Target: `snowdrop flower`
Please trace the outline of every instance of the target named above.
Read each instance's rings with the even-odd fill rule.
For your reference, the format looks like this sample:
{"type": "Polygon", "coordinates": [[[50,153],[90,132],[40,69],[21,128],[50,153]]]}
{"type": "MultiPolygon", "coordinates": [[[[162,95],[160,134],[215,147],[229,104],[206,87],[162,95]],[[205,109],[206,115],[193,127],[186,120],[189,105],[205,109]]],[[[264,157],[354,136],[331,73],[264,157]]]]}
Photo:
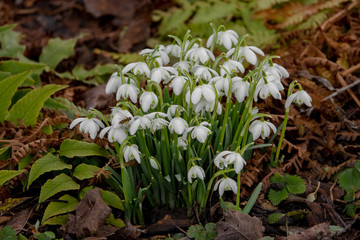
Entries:
{"type": "Polygon", "coordinates": [[[219,195],[222,196],[223,196],[224,191],[227,191],[232,190],[236,195],[237,193],[237,183],[233,179],[226,177],[225,177],[221,179],[215,184],[214,190],[216,191],[219,187],[219,195]]]}
{"type": "Polygon", "coordinates": [[[214,84],[214,85],[219,92],[224,92],[227,97],[228,95],[229,87],[230,83],[230,79],[227,74],[226,76],[221,76],[212,78],[209,82],[209,84],[215,83],[214,84]]]}
{"type": "MultiPolygon", "coordinates": [[[[195,106],[194,110],[197,115],[200,112],[206,111],[209,112],[214,112],[215,102],[209,102],[204,99],[201,99],[199,103],[195,105],[195,106]]],[[[222,105],[219,103],[216,110],[217,114],[221,114],[222,110],[222,105]]]]}
{"type": "Polygon", "coordinates": [[[127,132],[124,127],[116,127],[110,126],[105,128],[100,132],[99,137],[102,138],[104,137],[107,132],[108,134],[108,141],[110,142],[112,142],[117,141],[120,145],[128,136],[127,132]]]}
{"type": "Polygon", "coordinates": [[[158,83],[160,83],[162,79],[167,80],[168,80],[171,75],[170,73],[175,74],[176,76],[177,72],[176,69],[175,69],[171,67],[159,67],[151,70],[151,75],[150,80],[154,81],[158,83]]]}
{"type": "Polygon", "coordinates": [[[220,169],[227,168],[229,164],[234,164],[234,168],[236,173],[239,173],[243,168],[245,164],[246,166],[246,162],[241,155],[242,154],[232,151],[224,151],[222,152],[221,152],[216,156],[214,160],[214,164],[220,169]]]}
{"type": "Polygon", "coordinates": [[[187,61],[178,61],[180,62],[176,62],[173,66],[173,68],[178,69],[184,74],[186,72],[184,71],[189,72],[190,67],[190,63],[187,61]]]}
{"type": "Polygon", "coordinates": [[[291,103],[294,102],[298,104],[299,105],[303,104],[303,103],[309,107],[311,107],[312,106],[311,101],[312,103],[312,99],[307,92],[303,90],[300,90],[290,95],[286,101],[285,106],[286,109],[290,107],[291,103]]]}
{"type": "Polygon", "coordinates": [[[113,108],[112,111],[112,118],[111,122],[113,127],[116,128],[120,127],[121,126],[126,125],[133,119],[133,115],[127,110],[122,109],[118,108],[113,108]]]}
{"type": "Polygon", "coordinates": [[[130,84],[124,84],[120,86],[116,94],[116,100],[118,100],[122,98],[127,99],[129,96],[131,100],[135,105],[137,102],[138,95],[140,90],[138,89],[136,85],[130,84]]]}
{"type": "Polygon", "coordinates": [[[156,159],[152,156],[150,158],[150,163],[151,167],[157,170],[159,170],[159,165],[156,159]]]}
{"type": "MultiPolygon", "coordinates": [[[[255,53],[256,53],[262,56],[265,56],[264,52],[260,49],[254,46],[245,46],[243,47],[239,47],[239,49],[237,57],[238,58],[234,60],[240,60],[241,58],[245,58],[247,61],[248,62],[254,65],[256,65],[257,61],[257,57],[255,53]]],[[[228,58],[229,57],[233,55],[235,51],[235,48],[231,48],[227,53],[228,58]]]]}
{"type": "Polygon", "coordinates": [[[239,62],[234,60],[229,60],[225,62],[224,63],[220,70],[220,75],[223,76],[228,73],[233,74],[239,72],[243,73],[245,72],[245,68],[243,67],[242,63],[239,62]]]}
{"type": "Polygon", "coordinates": [[[171,55],[175,57],[180,58],[181,54],[181,47],[179,45],[175,44],[172,44],[165,47],[165,52],[167,55],[171,55]]]}
{"type": "Polygon", "coordinates": [[[183,150],[186,150],[187,148],[188,143],[187,139],[186,139],[182,136],[183,137],[179,137],[178,140],[178,145],[179,147],[183,147],[183,150]]]}
{"type": "Polygon", "coordinates": [[[122,83],[122,81],[120,75],[119,77],[117,72],[116,72],[112,74],[106,86],[105,91],[107,94],[111,93],[116,92],[121,85],[122,83]]]}
{"type": "Polygon", "coordinates": [[[273,130],[274,134],[276,132],[276,128],[274,124],[270,122],[262,120],[256,120],[252,122],[249,128],[249,131],[252,133],[253,137],[254,140],[258,139],[261,134],[262,139],[264,139],[270,135],[270,127],[272,131],[273,130]]]}
{"type": "Polygon", "coordinates": [[[170,62],[170,58],[168,56],[166,49],[166,47],[162,45],[159,45],[158,47],[154,49],[150,49],[148,48],[143,50],[138,53],[141,55],[149,55],[152,57],[156,57],[156,61],[161,65],[166,65],[170,62]]]}
{"type": "Polygon", "coordinates": [[[191,167],[188,173],[188,180],[191,184],[192,183],[192,179],[199,178],[202,180],[204,180],[205,175],[205,171],[199,166],[194,166],[192,167],[191,167]]]}
{"type": "Polygon", "coordinates": [[[131,63],[126,65],[122,71],[122,73],[126,73],[130,71],[132,71],[132,73],[136,75],[141,74],[145,74],[149,79],[150,75],[150,70],[146,63],[144,62],[134,62],[136,63],[131,63]]]}
{"type": "Polygon", "coordinates": [[[281,84],[281,83],[276,80],[273,76],[269,76],[266,78],[267,82],[265,82],[264,78],[261,78],[256,87],[254,95],[254,99],[257,103],[258,98],[257,97],[259,94],[260,98],[265,99],[269,96],[271,95],[276,99],[282,100],[281,99],[281,95],[280,90],[281,92],[284,88],[281,84]]]}
{"type": "Polygon", "coordinates": [[[180,113],[186,110],[181,106],[179,105],[172,105],[168,108],[167,112],[167,116],[170,121],[176,114],[176,112],[177,110],[179,114],[180,113]]]}
{"type": "Polygon", "coordinates": [[[238,102],[243,102],[246,96],[247,97],[249,95],[249,91],[250,83],[247,81],[243,81],[243,79],[239,77],[235,77],[233,78],[232,79],[232,91],[236,98],[238,102]]]}
{"type": "Polygon", "coordinates": [[[134,144],[129,145],[125,146],[124,151],[124,158],[125,162],[130,162],[128,161],[135,159],[140,165],[140,151],[138,150],[138,146],[134,144]]]}
{"type": "Polygon", "coordinates": [[[146,129],[150,127],[151,123],[151,121],[145,116],[135,116],[134,120],[132,122],[131,120],[129,131],[131,135],[134,135],[140,127],[141,130],[142,129],[146,129]]]}
{"type": "Polygon", "coordinates": [[[267,62],[264,66],[264,70],[267,74],[268,75],[272,75],[279,81],[281,81],[281,78],[285,78],[289,77],[289,74],[287,70],[283,67],[275,63],[273,63],[273,66],[269,66],[271,65],[267,62]]]}
{"type": "MultiPolygon", "coordinates": [[[[228,31],[219,31],[217,36],[217,40],[216,43],[220,45],[222,45],[228,50],[233,46],[231,45],[236,45],[238,42],[238,35],[235,31],[231,30],[226,30],[228,31]]],[[[213,41],[213,39],[215,35],[213,33],[209,38],[206,45],[209,49],[213,41]]]]}
{"type": "Polygon", "coordinates": [[[198,104],[202,98],[206,100],[207,102],[211,102],[214,103],[216,99],[216,94],[214,89],[212,85],[208,84],[204,84],[204,85],[197,86],[193,91],[191,95],[191,102],[194,104],[198,104]]]}
{"type": "Polygon", "coordinates": [[[169,86],[173,88],[173,90],[174,94],[178,96],[182,93],[183,89],[183,88],[185,84],[188,80],[188,78],[183,76],[177,76],[172,79],[170,84],[169,86]]]}
{"type": "Polygon", "coordinates": [[[224,151],[222,152],[221,152],[216,156],[214,160],[214,164],[220,169],[222,169],[227,168],[228,164],[229,164],[233,163],[226,160],[226,156],[232,152],[230,151],[224,151]]]}
{"type": "Polygon", "coordinates": [[[162,112],[153,112],[145,115],[148,119],[152,120],[156,118],[162,117],[163,118],[167,117],[167,114],[166,114],[162,112]]]}
{"type": "Polygon", "coordinates": [[[150,129],[153,134],[156,131],[168,126],[169,122],[167,120],[160,118],[156,118],[152,120],[151,123],[150,129]]]}
{"type": "Polygon", "coordinates": [[[183,134],[184,132],[188,127],[188,123],[183,119],[179,117],[175,117],[170,121],[169,126],[168,126],[171,133],[175,132],[174,131],[179,135],[183,134]]]}
{"type": "Polygon", "coordinates": [[[140,104],[143,111],[146,112],[151,108],[152,109],[156,108],[156,107],[158,104],[158,99],[156,95],[152,92],[144,92],[140,97],[140,104]]]}
{"type": "Polygon", "coordinates": [[[199,126],[191,127],[193,128],[191,133],[191,137],[194,139],[195,137],[199,142],[203,143],[205,142],[207,138],[212,132],[209,128],[208,128],[204,126],[209,126],[211,125],[207,122],[201,122],[199,126]]]}
{"type": "Polygon", "coordinates": [[[100,129],[105,127],[103,123],[98,119],[94,118],[77,118],[70,124],[69,128],[71,129],[76,125],[79,123],[80,123],[79,130],[84,133],[88,133],[90,134],[90,138],[95,139],[97,134],[100,129]]]}
{"type": "Polygon", "coordinates": [[[214,76],[219,76],[219,74],[214,70],[210,68],[203,66],[199,65],[195,65],[191,70],[192,73],[199,78],[207,81],[214,76]]]}
{"type": "Polygon", "coordinates": [[[213,62],[215,59],[214,55],[209,49],[202,47],[198,47],[200,48],[193,48],[187,51],[186,56],[185,54],[185,59],[189,59],[194,62],[197,63],[200,61],[203,64],[205,64],[210,58],[213,62]]]}

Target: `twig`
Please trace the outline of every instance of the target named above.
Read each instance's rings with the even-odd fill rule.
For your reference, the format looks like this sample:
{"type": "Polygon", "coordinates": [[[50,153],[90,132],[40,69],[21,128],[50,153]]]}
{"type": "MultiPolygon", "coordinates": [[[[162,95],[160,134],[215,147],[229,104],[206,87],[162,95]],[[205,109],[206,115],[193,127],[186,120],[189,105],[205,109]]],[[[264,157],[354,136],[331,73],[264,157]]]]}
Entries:
{"type": "Polygon", "coordinates": [[[359,69],[360,69],[360,63],[347,69],[343,72],[343,75],[347,75],[350,74],[355,71],[359,69]]]}
{"type": "Polygon", "coordinates": [[[357,79],[357,80],[350,84],[341,88],[337,89],[335,92],[321,100],[321,102],[322,102],[334,97],[348,89],[353,87],[354,86],[355,86],[360,83],[360,79],[357,79]]]}
{"type": "MultiPolygon", "coordinates": [[[[360,106],[360,101],[354,93],[350,88],[345,89],[347,90],[347,91],[356,103],[358,106],[359,108],[360,106]]],[[[342,86],[344,87],[348,86],[344,79],[343,78],[340,74],[341,73],[337,72],[336,77],[342,86]]]]}

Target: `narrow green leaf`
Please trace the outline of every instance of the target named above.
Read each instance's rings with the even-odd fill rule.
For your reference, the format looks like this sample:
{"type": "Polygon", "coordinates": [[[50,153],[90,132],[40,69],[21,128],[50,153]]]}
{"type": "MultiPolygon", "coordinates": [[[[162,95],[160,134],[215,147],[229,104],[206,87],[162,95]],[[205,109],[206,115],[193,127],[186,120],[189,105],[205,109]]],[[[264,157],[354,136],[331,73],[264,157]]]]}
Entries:
{"type": "Polygon", "coordinates": [[[0,186],[1,186],[7,181],[24,172],[23,170],[15,171],[17,170],[1,170],[0,173],[0,186]]]}
{"type": "Polygon", "coordinates": [[[19,74],[11,76],[1,81],[0,82],[0,103],[1,101],[0,108],[0,121],[2,124],[8,112],[8,109],[11,104],[12,97],[13,97],[17,89],[20,85],[25,79],[29,72],[24,72],[19,74]]]}
{"type": "Polygon", "coordinates": [[[289,193],[296,194],[300,194],[305,192],[305,188],[306,188],[304,180],[300,177],[296,175],[287,175],[286,173],[285,178],[285,183],[287,190],[288,188],[289,193]]]}
{"type": "Polygon", "coordinates": [[[42,49],[42,52],[39,58],[39,62],[45,63],[48,64],[51,69],[55,69],[56,67],[60,62],[60,61],[73,55],[74,53],[74,48],[76,43],[76,39],[75,38],[73,39],[63,40],[59,38],[57,38],[49,40],[48,45],[42,49]]]}
{"type": "Polygon", "coordinates": [[[16,124],[18,119],[22,119],[23,122],[26,126],[35,124],[38,116],[43,105],[47,98],[48,98],[54,93],[66,87],[66,86],[57,85],[53,84],[50,84],[43,87],[35,89],[28,93],[16,103],[11,109],[5,118],[7,120],[12,121],[16,124]]]}
{"type": "Polygon", "coordinates": [[[254,205],[260,193],[262,187],[262,183],[260,182],[255,189],[247,203],[244,208],[243,211],[244,214],[249,214],[249,213],[254,205]]]}
{"type": "Polygon", "coordinates": [[[82,163],[76,167],[74,171],[73,176],[80,180],[88,179],[93,177],[95,172],[99,169],[99,167],[92,165],[90,165],[82,163]]]}
{"type": "Polygon", "coordinates": [[[65,202],[51,202],[47,207],[45,210],[42,220],[42,224],[44,224],[44,220],[45,221],[51,217],[62,214],[70,212],[74,210],[78,203],[78,200],[75,198],[69,195],[65,195],[61,197],[58,199],[62,201],[67,201],[65,202]]]}
{"type": "Polygon", "coordinates": [[[94,143],[90,143],[81,141],[67,139],[61,144],[60,149],[60,156],[65,156],[71,158],[75,156],[108,156],[110,153],[105,149],[98,145],[94,143]]]}
{"type": "Polygon", "coordinates": [[[119,197],[119,196],[112,192],[106,190],[102,190],[101,188],[101,191],[102,197],[106,204],[121,210],[124,211],[124,206],[122,201],[119,197]]]}
{"type": "Polygon", "coordinates": [[[282,201],[286,199],[288,196],[288,192],[286,188],[284,188],[280,191],[276,191],[272,189],[270,189],[268,196],[269,199],[272,204],[276,206],[282,201]]]}
{"type": "Polygon", "coordinates": [[[285,216],[285,214],[281,213],[275,213],[270,215],[269,214],[269,219],[268,219],[270,224],[273,224],[278,222],[281,218],[285,216]]]}
{"type": "Polygon", "coordinates": [[[54,195],[62,191],[73,190],[78,190],[80,187],[80,185],[73,181],[70,177],[63,173],[61,173],[61,174],[54,178],[50,180],[49,180],[42,186],[39,199],[39,202],[42,202],[54,195]]]}
{"type": "Polygon", "coordinates": [[[2,148],[0,150],[0,155],[7,151],[10,147],[9,145],[8,147],[2,148]]]}
{"type": "Polygon", "coordinates": [[[65,225],[67,221],[68,215],[57,215],[59,216],[55,216],[51,218],[50,218],[42,223],[42,225],[65,225]]]}
{"type": "Polygon", "coordinates": [[[28,184],[27,189],[31,185],[33,181],[35,181],[38,177],[47,172],[54,171],[54,170],[71,169],[72,165],[71,164],[67,164],[62,161],[56,156],[54,156],[54,155],[50,153],[45,156],[35,161],[35,162],[32,166],[29,175],[28,184]]]}

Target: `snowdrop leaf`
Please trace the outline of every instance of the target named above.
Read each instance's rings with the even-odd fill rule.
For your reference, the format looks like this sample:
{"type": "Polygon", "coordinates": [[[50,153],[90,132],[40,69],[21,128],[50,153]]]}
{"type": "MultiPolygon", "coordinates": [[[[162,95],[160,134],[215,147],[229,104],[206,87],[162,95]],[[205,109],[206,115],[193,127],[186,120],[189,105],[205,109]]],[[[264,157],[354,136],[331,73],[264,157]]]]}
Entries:
{"type": "Polygon", "coordinates": [[[71,164],[67,164],[62,161],[56,156],[54,156],[54,155],[50,153],[45,156],[35,161],[35,162],[32,166],[29,175],[28,184],[27,189],[31,185],[33,181],[35,181],[38,177],[47,172],[53,171],[56,170],[71,169],[72,165],[71,164]]]}
{"type": "Polygon", "coordinates": [[[62,191],[72,190],[76,190],[80,189],[80,185],[73,181],[72,178],[63,173],[61,173],[61,174],[52,179],[48,180],[42,187],[40,193],[39,202],[42,202],[46,200],[56,194],[62,191]]]}
{"type": "Polygon", "coordinates": [[[5,118],[5,120],[11,121],[17,123],[18,119],[22,120],[25,126],[34,125],[36,121],[42,107],[47,99],[55,92],[65,88],[66,86],[57,85],[53,84],[50,84],[43,87],[34,89],[28,93],[22,98],[17,102],[12,107],[5,118]]]}
{"type": "Polygon", "coordinates": [[[0,108],[0,122],[4,123],[3,122],[8,112],[8,109],[11,104],[12,97],[13,97],[17,89],[25,79],[29,72],[24,72],[19,74],[11,76],[1,81],[0,82],[0,103],[1,101],[0,108]]]}
{"type": "Polygon", "coordinates": [[[55,69],[56,67],[61,61],[62,60],[71,56],[74,54],[74,48],[76,43],[76,39],[75,38],[66,40],[63,40],[59,38],[57,38],[49,40],[48,45],[43,48],[39,60],[42,63],[46,63],[51,69],[55,69]]]}
{"type": "Polygon", "coordinates": [[[82,163],[76,167],[74,171],[73,176],[80,180],[88,179],[93,177],[95,173],[99,168],[99,167],[92,165],[90,165],[82,163]]]}
{"type": "Polygon", "coordinates": [[[1,186],[6,182],[20,174],[23,173],[24,170],[18,170],[20,171],[12,170],[1,170],[0,173],[0,186],[1,186]]]}
{"type": "Polygon", "coordinates": [[[59,198],[59,200],[66,201],[67,202],[51,202],[47,207],[45,210],[42,220],[42,224],[44,224],[44,220],[45,221],[52,217],[60,214],[64,214],[70,212],[74,210],[78,203],[78,200],[75,198],[69,195],[65,195],[59,198]]]}
{"type": "Polygon", "coordinates": [[[94,143],[91,143],[74,140],[67,139],[61,144],[60,149],[60,156],[65,156],[71,158],[75,156],[83,156],[81,157],[88,156],[106,156],[110,154],[107,150],[98,145],[94,143]]]}

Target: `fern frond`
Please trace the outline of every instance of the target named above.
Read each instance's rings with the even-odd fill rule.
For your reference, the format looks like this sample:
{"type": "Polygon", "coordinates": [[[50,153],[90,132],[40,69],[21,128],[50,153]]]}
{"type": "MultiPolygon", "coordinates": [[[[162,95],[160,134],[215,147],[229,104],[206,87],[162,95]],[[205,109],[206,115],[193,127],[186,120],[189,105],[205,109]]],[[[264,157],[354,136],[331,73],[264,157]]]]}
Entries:
{"type": "Polygon", "coordinates": [[[77,106],[72,102],[64,98],[58,97],[53,99],[58,103],[62,105],[69,111],[75,115],[82,116],[88,116],[88,111],[85,109],[79,106],[77,106]]]}

